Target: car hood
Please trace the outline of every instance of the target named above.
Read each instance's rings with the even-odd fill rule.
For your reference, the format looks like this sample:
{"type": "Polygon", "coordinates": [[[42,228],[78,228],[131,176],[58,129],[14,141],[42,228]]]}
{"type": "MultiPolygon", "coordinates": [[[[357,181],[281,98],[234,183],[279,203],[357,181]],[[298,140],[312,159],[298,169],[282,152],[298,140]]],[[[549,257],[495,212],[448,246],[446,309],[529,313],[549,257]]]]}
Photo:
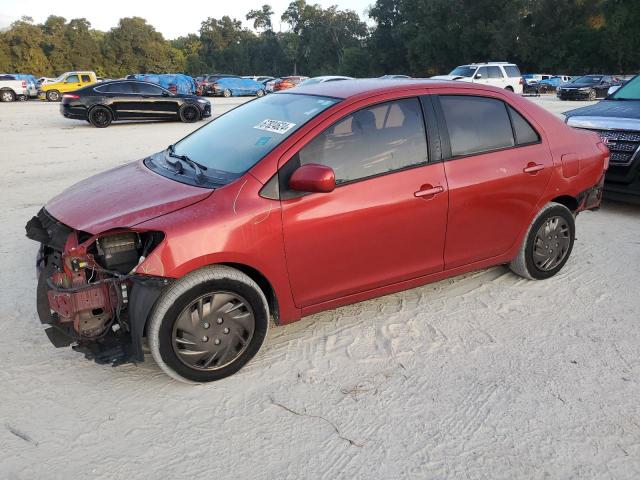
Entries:
{"type": "Polygon", "coordinates": [[[438,75],[440,76],[435,76],[431,77],[431,79],[442,80],[465,80],[470,81],[471,79],[470,77],[466,77],[453,75],[438,75]]]}
{"type": "Polygon", "coordinates": [[[45,209],[60,222],[74,229],[95,234],[114,228],[131,227],[140,223],[194,204],[208,197],[213,190],[188,185],[166,178],[151,171],[140,160],[113,169],[88,178],[68,188],[45,205],[45,209]]]}
{"type": "Polygon", "coordinates": [[[566,117],[577,116],[592,116],[605,117],[628,118],[632,118],[640,120],[640,100],[603,100],[596,104],[572,110],[565,113],[566,117]]]}

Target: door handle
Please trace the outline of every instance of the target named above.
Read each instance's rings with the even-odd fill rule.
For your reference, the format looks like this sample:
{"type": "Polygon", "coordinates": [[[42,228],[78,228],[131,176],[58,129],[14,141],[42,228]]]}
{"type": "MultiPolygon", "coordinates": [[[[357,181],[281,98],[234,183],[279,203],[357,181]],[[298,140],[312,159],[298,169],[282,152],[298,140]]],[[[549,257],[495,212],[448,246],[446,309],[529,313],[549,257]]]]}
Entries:
{"type": "Polygon", "coordinates": [[[421,190],[415,192],[414,195],[416,197],[430,197],[443,192],[444,188],[441,186],[437,186],[433,187],[430,185],[425,185],[421,187],[421,190]]]}
{"type": "Polygon", "coordinates": [[[544,169],[545,167],[544,165],[540,164],[536,164],[532,162],[531,161],[523,170],[524,173],[535,173],[544,169]]]}

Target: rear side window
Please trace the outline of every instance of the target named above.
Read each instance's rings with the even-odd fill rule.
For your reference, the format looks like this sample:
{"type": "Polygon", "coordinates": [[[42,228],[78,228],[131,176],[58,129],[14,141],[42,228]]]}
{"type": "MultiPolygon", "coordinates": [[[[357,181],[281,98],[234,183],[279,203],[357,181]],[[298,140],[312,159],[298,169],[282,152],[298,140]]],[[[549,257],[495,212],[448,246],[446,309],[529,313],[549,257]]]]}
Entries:
{"type": "Polygon", "coordinates": [[[110,84],[97,87],[95,90],[106,93],[133,93],[132,86],[130,82],[122,82],[118,83],[110,84]]]}
{"type": "Polygon", "coordinates": [[[540,138],[536,131],[533,128],[521,115],[510,106],[508,108],[512,123],[515,137],[515,143],[518,145],[522,145],[539,142],[540,138]]]}
{"type": "Polygon", "coordinates": [[[440,96],[440,101],[449,135],[451,146],[451,153],[453,157],[489,151],[514,146],[514,140],[510,121],[505,104],[499,100],[481,97],[467,96],[440,96]]]}
{"type": "Polygon", "coordinates": [[[299,152],[300,164],[316,163],[328,166],[334,170],[337,184],[345,183],[427,163],[427,145],[421,106],[417,97],[384,103],[360,110],[344,118],[320,134],[299,152]]]}
{"type": "Polygon", "coordinates": [[[0,75],[0,80],[15,80],[15,77],[10,75],[0,75]]]}
{"type": "Polygon", "coordinates": [[[82,82],[90,82],[90,76],[88,75],[83,75],[81,76],[82,82]]]}
{"type": "Polygon", "coordinates": [[[154,85],[143,83],[135,83],[135,87],[138,93],[145,95],[162,95],[164,90],[154,85]]]}
{"type": "Polygon", "coordinates": [[[512,66],[505,66],[504,68],[506,73],[508,77],[520,77],[521,73],[518,67],[514,65],[512,66]]]}
{"type": "Polygon", "coordinates": [[[500,79],[504,78],[501,70],[500,67],[494,66],[489,66],[488,69],[488,74],[489,78],[500,79]]]}

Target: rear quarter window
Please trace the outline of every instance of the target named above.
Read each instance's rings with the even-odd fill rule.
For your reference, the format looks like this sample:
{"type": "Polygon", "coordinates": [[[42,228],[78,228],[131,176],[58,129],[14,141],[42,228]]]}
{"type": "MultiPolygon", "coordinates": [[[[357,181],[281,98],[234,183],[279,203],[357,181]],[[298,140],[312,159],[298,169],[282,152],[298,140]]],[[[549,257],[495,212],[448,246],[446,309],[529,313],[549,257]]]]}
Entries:
{"type": "Polygon", "coordinates": [[[523,145],[540,142],[540,138],[538,134],[525,118],[509,105],[508,108],[513,126],[513,130],[515,137],[515,143],[518,145],[523,145]]]}

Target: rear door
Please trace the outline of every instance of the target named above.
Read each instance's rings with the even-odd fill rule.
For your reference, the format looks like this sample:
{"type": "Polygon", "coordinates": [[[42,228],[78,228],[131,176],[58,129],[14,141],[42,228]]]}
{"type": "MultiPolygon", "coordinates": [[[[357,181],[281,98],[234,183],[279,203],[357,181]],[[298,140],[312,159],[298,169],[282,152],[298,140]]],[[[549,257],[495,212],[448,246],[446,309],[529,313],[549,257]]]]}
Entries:
{"type": "Polygon", "coordinates": [[[498,66],[493,65],[487,67],[488,80],[486,84],[496,87],[501,88],[505,88],[505,78],[503,74],[502,69],[498,66]]]}
{"type": "Polygon", "coordinates": [[[465,94],[443,95],[436,97],[442,137],[445,172],[449,187],[449,213],[444,260],[447,269],[481,261],[507,252],[528,225],[551,177],[553,163],[547,145],[541,141],[541,129],[533,127],[533,122],[508,104],[503,97],[479,96],[465,94]]]}
{"type": "Polygon", "coordinates": [[[413,97],[366,106],[339,119],[300,148],[280,170],[283,226],[287,263],[292,291],[297,306],[306,307],[327,301],[436,272],[442,271],[448,205],[446,180],[442,162],[429,163],[424,122],[420,99],[413,97]],[[287,190],[288,178],[298,165],[313,163],[330,166],[335,172],[337,186],[333,192],[302,195],[287,190]]]}
{"type": "Polygon", "coordinates": [[[140,99],[133,89],[132,82],[128,81],[123,81],[112,83],[95,87],[96,91],[106,94],[112,109],[118,119],[123,119],[138,118],[140,115],[140,99]]]}

